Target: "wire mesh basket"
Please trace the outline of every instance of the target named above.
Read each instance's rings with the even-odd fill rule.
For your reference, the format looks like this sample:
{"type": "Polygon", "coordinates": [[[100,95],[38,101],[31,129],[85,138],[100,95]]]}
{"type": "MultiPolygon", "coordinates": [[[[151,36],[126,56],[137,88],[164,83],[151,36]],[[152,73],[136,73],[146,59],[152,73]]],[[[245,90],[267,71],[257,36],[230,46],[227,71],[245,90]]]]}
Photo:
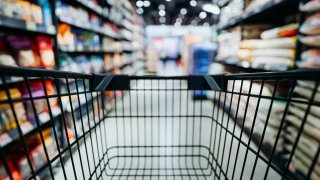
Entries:
{"type": "Polygon", "coordinates": [[[93,75],[46,70],[0,67],[1,84],[0,99],[1,118],[0,153],[0,179],[150,179],[315,179],[319,178],[319,114],[320,104],[319,71],[303,71],[279,73],[267,73],[203,76],[169,77],[110,75],[93,75]]]}

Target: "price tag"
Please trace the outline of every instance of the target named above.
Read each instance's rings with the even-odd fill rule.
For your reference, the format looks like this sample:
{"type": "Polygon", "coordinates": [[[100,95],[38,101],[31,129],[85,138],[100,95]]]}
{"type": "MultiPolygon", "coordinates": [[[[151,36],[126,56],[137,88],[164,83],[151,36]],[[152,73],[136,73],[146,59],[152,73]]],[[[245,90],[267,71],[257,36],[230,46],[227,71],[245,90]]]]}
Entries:
{"type": "Polygon", "coordinates": [[[30,30],[35,31],[37,30],[37,26],[35,22],[27,21],[26,24],[26,29],[30,30]]]}
{"type": "Polygon", "coordinates": [[[12,138],[8,135],[10,134],[5,133],[1,135],[0,138],[0,144],[2,147],[11,142],[12,140],[12,138]]]}

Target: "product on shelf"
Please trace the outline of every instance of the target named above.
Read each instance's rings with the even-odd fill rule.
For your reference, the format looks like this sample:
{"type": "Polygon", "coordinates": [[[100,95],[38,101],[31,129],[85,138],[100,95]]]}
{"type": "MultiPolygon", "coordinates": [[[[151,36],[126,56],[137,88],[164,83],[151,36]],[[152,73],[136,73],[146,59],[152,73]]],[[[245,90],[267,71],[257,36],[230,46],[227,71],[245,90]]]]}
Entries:
{"type": "MultiPolygon", "coordinates": [[[[33,107],[31,101],[27,101],[25,102],[25,106],[27,113],[28,120],[31,121],[35,120],[35,114],[39,114],[43,112],[48,112],[48,108],[47,104],[46,99],[42,98],[43,99],[34,100],[35,108],[36,112],[33,111],[33,107]]],[[[45,96],[44,88],[42,82],[43,81],[37,80],[36,81],[32,81],[29,83],[32,96],[33,97],[41,97],[45,96]]],[[[55,94],[55,90],[53,86],[53,82],[49,80],[45,80],[45,84],[48,96],[49,95],[55,94]]],[[[22,87],[23,98],[27,98],[31,97],[26,86],[22,87]]],[[[49,100],[51,108],[51,109],[57,105],[57,98],[50,98],[49,100]]]]}
{"type": "Polygon", "coordinates": [[[11,54],[9,54],[7,46],[5,40],[3,36],[0,36],[0,65],[15,66],[17,66],[17,64],[11,54]]]}
{"type": "Polygon", "coordinates": [[[304,36],[299,36],[299,40],[304,44],[310,46],[316,47],[320,47],[320,34],[316,35],[304,36]]]}
{"type": "Polygon", "coordinates": [[[53,49],[53,45],[52,38],[49,38],[45,36],[38,36],[32,44],[33,46],[33,50],[36,55],[40,60],[40,67],[47,68],[54,68],[55,64],[55,59],[53,49]]]}
{"type": "Polygon", "coordinates": [[[261,39],[274,39],[284,37],[292,37],[297,35],[298,31],[298,24],[294,23],[295,24],[291,24],[284,26],[268,30],[261,33],[261,39]]]}
{"type": "Polygon", "coordinates": [[[320,34],[320,12],[317,13],[307,18],[303,24],[302,24],[300,28],[300,32],[307,35],[313,35],[320,34]]]}
{"type": "Polygon", "coordinates": [[[5,0],[1,2],[0,3],[0,14],[10,17],[36,23],[39,24],[52,25],[52,11],[49,2],[46,0],[41,0],[35,1],[39,4],[35,4],[28,1],[22,0],[17,0],[13,1],[9,0],[5,0]]]}
{"type": "Polygon", "coordinates": [[[320,50],[318,49],[311,49],[302,53],[301,58],[301,62],[298,63],[298,66],[302,68],[320,68],[320,50]]]}
{"type": "MultiPolygon", "coordinates": [[[[14,112],[17,116],[17,120],[19,124],[21,124],[27,121],[27,118],[25,108],[22,102],[16,102],[18,103],[13,103],[13,107],[15,112],[12,111],[10,105],[8,104],[1,104],[0,107],[1,122],[0,123],[1,125],[0,132],[9,131],[16,128],[18,126],[17,125],[15,121],[14,112]]],[[[11,100],[12,99],[20,99],[22,96],[21,92],[16,88],[14,88],[9,90],[11,100]]],[[[3,90],[1,91],[0,92],[0,100],[3,101],[8,99],[8,97],[5,91],[3,90]]]]}
{"type": "Polygon", "coordinates": [[[103,58],[99,56],[91,56],[90,58],[91,64],[91,68],[92,66],[91,72],[95,73],[99,73],[103,72],[104,67],[103,69],[104,63],[103,58]]]}
{"type": "Polygon", "coordinates": [[[306,12],[312,12],[319,11],[320,9],[320,1],[318,0],[311,0],[305,3],[306,4],[301,3],[299,9],[301,10],[299,11],[306,12]]]}
{"type": "Polygon", "coordinates": [[[39,62],[34,55],[33,51],[32,50],[32,46],[31,42],[27,37],[17,36],[9,35],[11,36],[7,36],[7,39],[8,45],[15,55],[15,58],[19,66],[28,67],[39,67],[39,62]]]}
{"type": "Polygon", "coordinates": [[[240,17],[243,12],[244,6],[244,0],[239,0],[235,1],[231,1],[228,5],[229,6],[223,7],[221,10],[221,14],[224,15],[220,17],[219,25],[222,26],[239,17],[240,17]]]}

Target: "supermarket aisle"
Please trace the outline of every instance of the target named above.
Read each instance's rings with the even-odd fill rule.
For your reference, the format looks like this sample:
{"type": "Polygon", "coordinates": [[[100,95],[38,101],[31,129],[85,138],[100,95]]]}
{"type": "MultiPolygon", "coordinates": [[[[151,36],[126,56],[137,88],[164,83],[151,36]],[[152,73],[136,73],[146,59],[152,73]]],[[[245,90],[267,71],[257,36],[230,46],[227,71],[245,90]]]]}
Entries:
{"type": "MultiPolygon", "coordinates": [[[[115,103],[115,107],[107,119],[91,135],[86,137],[86,142],[81,145],[80,149],[85,178],[89,178],[89,170],[86,152],[87,147],[91,174],[96,164],[98,174],[102,174],[102,179],[159,179],[174,179],[212,179],[213,175],[208,160],[222,180],[224,174],[219,172],[221,166],[225,172],[229,163],[227,174],[229,178],[239,179],[245,158],[246,148],[228,134],[215,123],[210,117],[227,127],[231,133],[235,126],[235,136],[239,137],[241,132],[240,128],[234,124],[233,120],[228,121],[228,115],[209,101],[192,101],[191,96],[192,92],[171,90],[165,91],[143,91],[143,89],[182,89],[186,88],[185,82],[175,81],[154,81],[138,81],[132,91],[126,92],[124,98],[120,97],[115,103]],[[102,153],[106,151],[106,142],[109,149],[103,160],[102,153]],[[209,147],[214,156],[210,155],[205,147],[209,147]],[[109,165],[105,164],[109,158],[109,165]],[[164,177],[167,175],[176,175],[164,177]]],[[[250,179],[252,168],[256,156],[249,151],[247,157],[242,179],[250,179]]],[[[266,165],[258,159],[253,179],[259,179],[264,176],[266,165]]],[[[81,162],[77,151],[73,156],[77,176],[82,178],[81,162]]],[[[66,165],[67,179],[74,179],[71,160],[66,165]]],[[[270,168],[268,179],[281,179],[270,168]]],[[[242,142],[248,143],[248,137],[243,133],[242,142]]],[[[63,173],[59,172],[56,179],[61,179],[63,173]]],[[[258,149],[252,142],[250,148],[258,149]]],[[[95,173],[93,179],[97,178],[95,173]]]]}

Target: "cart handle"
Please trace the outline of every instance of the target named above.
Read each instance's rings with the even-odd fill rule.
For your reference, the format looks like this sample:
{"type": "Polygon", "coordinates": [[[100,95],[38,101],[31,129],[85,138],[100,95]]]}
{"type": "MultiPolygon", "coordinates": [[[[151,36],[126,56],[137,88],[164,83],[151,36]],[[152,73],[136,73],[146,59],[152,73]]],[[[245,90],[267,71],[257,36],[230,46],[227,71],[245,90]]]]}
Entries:
{"type": "Polygon", "coordinates": [[[161,79],[168,80],[184,80],[188,82],[188,90],[205,90],[222,91],[226,89],[224,81],[225,79],[225,75],[224,74],[220,75],[196,75],[176,77],[168,77],[146,76],[142,76],[136,77],[138,76],[118,75],[98,75],[94,74],[91,81],[90,82],[91,91],[95,91],[118,90],[130,90],[130,81],[133,80],[147,80],[145,79],[153,80],[151,79],[157,80],[161,79]]]}

